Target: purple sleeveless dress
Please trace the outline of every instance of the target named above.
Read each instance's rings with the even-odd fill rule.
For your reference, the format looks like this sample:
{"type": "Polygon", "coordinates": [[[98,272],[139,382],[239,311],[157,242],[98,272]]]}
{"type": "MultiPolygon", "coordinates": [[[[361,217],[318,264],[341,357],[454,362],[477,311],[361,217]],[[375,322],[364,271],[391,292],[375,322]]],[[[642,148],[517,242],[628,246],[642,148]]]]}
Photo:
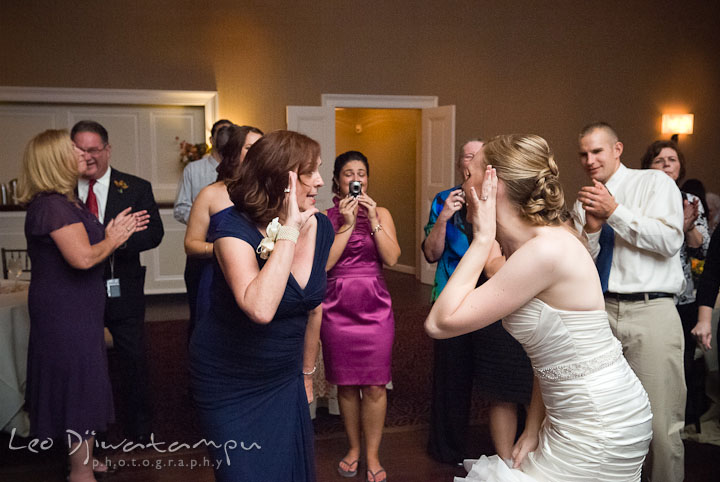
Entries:
{"type": "MultiPolygon", "coordinates": [[[[382,272],[382,262],[371,233],[371,226],[365,209],[360,206],[355,228],[342,255],[327,275],[327,290],[323,305],[323,315],[321,337],[326,378],[331,383],[339,385],[384,385],[391,381],[391,355],[394,336],[394,319],[390,297],[382,272]]],[[[335,206],[326,213],[336,231],[343,225],[343,218],[338,209],[338,199],[334,198],[335,206]]]]}

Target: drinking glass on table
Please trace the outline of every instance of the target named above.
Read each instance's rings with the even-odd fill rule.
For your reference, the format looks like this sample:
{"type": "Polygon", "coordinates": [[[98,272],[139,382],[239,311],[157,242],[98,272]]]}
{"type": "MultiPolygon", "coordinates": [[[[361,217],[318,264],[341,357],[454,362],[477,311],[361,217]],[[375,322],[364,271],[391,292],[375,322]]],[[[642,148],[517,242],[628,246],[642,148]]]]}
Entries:
{"type": "Polygon", "coordinates": [[[15,280],[14,282],[13,291],[17,290],[19,278],[22,274],[24,268],[22,259],[19,257],[12,257],[8,260],[7,265],[8,273],[10,278],[15,280]]]}

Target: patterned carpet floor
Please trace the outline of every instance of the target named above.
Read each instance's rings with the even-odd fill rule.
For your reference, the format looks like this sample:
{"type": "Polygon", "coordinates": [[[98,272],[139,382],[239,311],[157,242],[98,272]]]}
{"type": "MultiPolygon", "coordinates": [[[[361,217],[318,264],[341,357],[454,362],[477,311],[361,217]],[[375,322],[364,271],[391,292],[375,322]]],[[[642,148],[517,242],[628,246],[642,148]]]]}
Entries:
{"type": "MultiPolygon", "coordinates": [[[[429,422],[432,360],[432,341],[424,332],[423,323],[430,309],[429,300],[430,287],[417,282],[413,276],[386,270],[385,277],[393,299],[396,327],[392,369],[393,389],[388,392],[388,407],[386,427],[395,427],[425,425],[429,422]]],[[[189,389],[189,372],[187,348],[187,320],[172,320],[146,323],[146,330],[150,376],[153,400],[154,416],[153,432],[163,440],[190,441],[198,440],[200,431],[189,389]]],[[[325,408],[319,408],[314,424],[317,436],[343,432],[341,417],[329,414],[325,408]]],[[[119,367],[111,350],[109,357],[111,376],[116,394],[133,388],[117,385],[119,367]]],[[[480,397],[474,397],[476,406],[474,410],[475,422],[484,422],[487,415],[480,397]]],[[[109,440],[121,439],[122,427],[118,422],[109,433],[109,440]]],[[[123,408],[116,395],[116,410],[119,417],[123,408]]]]}

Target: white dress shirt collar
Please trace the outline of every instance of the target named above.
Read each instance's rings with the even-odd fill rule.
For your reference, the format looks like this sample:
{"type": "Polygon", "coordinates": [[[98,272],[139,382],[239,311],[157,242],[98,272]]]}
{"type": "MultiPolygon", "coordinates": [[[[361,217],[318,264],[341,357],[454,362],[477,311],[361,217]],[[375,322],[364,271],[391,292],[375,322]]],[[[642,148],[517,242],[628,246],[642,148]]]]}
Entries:
{"type": "MultiPolygon", "coordinates": [[[[105,209],[107,204],[107,200],[110,184],[111,168],[109,167],[103,175],[96,182],[93,188],[98,204],[98,219],[102,222],[104,221],[105,209]]],[[[89,183],[88,179],[80,178],[78,181],[78,197],[84,204],[87,199],[89,183]]]]}
{"type": "Polygon", "coordinates": [[[624,164],[620,163],[619,167],[607,181],[606,181],[605,185],[610,193],[612,194],[614,189],[618,188],[626,178],[628,173],[628,168],[624,166],[624,164]]]}

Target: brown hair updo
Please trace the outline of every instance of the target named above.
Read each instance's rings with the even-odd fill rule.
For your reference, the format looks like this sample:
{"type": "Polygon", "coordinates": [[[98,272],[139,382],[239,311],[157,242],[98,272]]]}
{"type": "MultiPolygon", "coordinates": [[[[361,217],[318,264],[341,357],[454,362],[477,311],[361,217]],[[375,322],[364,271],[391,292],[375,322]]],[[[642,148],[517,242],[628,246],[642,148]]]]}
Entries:
{"type": "Polygon", "coordinates": [[[487,164],[491,164],[496,170],[498,179],[504,182],[508,199],[516,205],[521,215],[535,225],[560,225],[568,220],[569,214],[566,208],[563,190],[559,180],[559,171],[547,142],[542,137],[535,135],[522,135],[515,134],[497,136],[489,141],[483,148],[484,158],[487,164]]]}
{"type": "MultiPolygon", "coordinates": [[[[312,173],[317,167],[320,154],[320,146],[316,141],[298,132],[283,130],[279,130],[270,133],[259,139],[248,151],[244,161],[239,167],[237,178],[231,181],[228,186],[229,195],[236,208],[258,225],[267,223],[280,214],[285,197],[284,189],[288,186],[289,180],[288,171],[295,171],[300,175],[312,173]]],[[[303,182],[298,178],[298,183],[303,182]]]]}
{"type": "Polygon", "coordinates": [[[228,184],[237,177],[237,173],[239,169],[242,152],[245,146],[247,135],[252,132],[261,136],[265,134],[260,129],[250,126],[223,126],[218,130],[216,143],[222,158],[216,169],[218,174],[217,181],[224,181],[228,184]],[[228,136],[223,143],[221,138],[224,136],[228,136]]]}

